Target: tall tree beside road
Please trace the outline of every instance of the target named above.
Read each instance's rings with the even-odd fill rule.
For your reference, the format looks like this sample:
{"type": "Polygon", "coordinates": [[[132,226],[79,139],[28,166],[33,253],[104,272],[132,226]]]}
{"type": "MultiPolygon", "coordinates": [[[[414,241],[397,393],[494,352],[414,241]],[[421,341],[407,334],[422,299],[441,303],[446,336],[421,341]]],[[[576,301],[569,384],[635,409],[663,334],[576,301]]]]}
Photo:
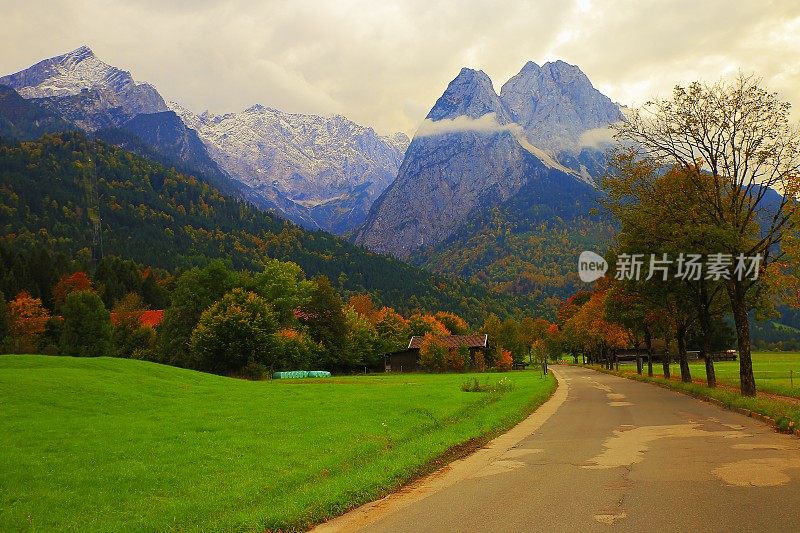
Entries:
{"type": "MultiPolygon", "coordinates": [[[[653,101],[630,113],[616,127],[619,140],[634,142],[658,163],[671,166],[676,164],[686,171],[703,212],[718,229],[732,258],[762,256],[761,271],[781,257],[780,245],[784,236],[795,227],[794,213],[797,209],[796,182],[800,168],[800,132],[789,120],[790,105],[759,86],[759,80],[741,74],[734,82],[722,81],[711,85],[695,82],[686,87],[676,86],[671,99],[653,101]],[[761,227],[754,238],[752,228],[758,223],[761,227]],[[781,197],[776,203],[771,200],[773,193],[781,197]],[[713,186],[707,187],[709,175],[713,186]]],[[[757,391],[752,369],[749,310],[765,286],[762,279],[740,279],[733,275],[725,284],[735,322],[740,358],[740,382],[742,395],[754,396],[757,391]]]]}

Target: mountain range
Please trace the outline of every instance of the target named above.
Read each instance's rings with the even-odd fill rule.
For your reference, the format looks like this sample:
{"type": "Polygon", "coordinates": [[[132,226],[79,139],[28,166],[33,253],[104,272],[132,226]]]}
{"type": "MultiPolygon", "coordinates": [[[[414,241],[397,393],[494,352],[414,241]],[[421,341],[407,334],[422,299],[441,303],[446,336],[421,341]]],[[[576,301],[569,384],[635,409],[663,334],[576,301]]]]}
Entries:
{"type": "Polygon", "coordinates": [[[83,46],[69,53],[41,61],[26,69],[0,78],[0,85],[11,87],[22,97],[35,100],[39,106],[84,131],[149,157],[155,156],[164,164],[177,165],[180,170],[197,173],[223,190],[306,227],[340,233],[351,231],[362,223],[372,203],[394,178],[409,140],[403,133],[385,136],[340,116],[325,117],[287,113],[256,104],[242,112],[216,116],[206,112],[198,116],[175,103],[167,103],[152,85],[135,81],[130,73],[100,61],[89,47],[83,46]]]}
{"type": "MultiPolygon", "coordinates": [[[[549,314],[579,286],[573,262],[582,250],[601,251],[616,231],[612,220],[599,209],[596,180],[603,172],[610,125],[623,118],[623,109],[597,90],[577,66],[557,61],[539,66],[530,61],[496,93],[491,79],[481,71],[463,68],[435,103],[411,141],[403,134],[385,136],[342,117],[292,114],[259,105],[227,115],[197,114],[164,99],[152,85],[135,81],[130,73],[100,61],[87,46],[0,78],[0,242],[4,254],[23,270],[47,261],[43,249],[68,256],[94,249],[98,237],[110,252],[155,266],[182,268],[220,257],[237,267],[254,267],[266,256],[295,260],[310,274],[326,274],[347,291],[370,291],[378,300],[404,310],[453,308],[476,320],[490,312],[549,314]],[[310,232],[257,210],[271,212],[307,228],[349,235],[359,244],[412,264],[374,254],[323,232],[310,232]]],[[[775,328],[758,333],[776,342],[786,336],[785,331],[775,328]]]]}
{"type": "Polygon", "coordinates": [[[87,46],[0,78],[0,84],[15,91],[51,120],[38,129],[79,129],[94,137],[195,176],[221,191],[308,228],[353,235],[355,242],[377,252],[392,255],[442,273],[452,273],[489,285],[492,289],[517,294],[529,292],[544,298],[569,291],[576,282],[572,266],[576,246],[593,247],[609,233],[607,221],[591,216],[598,194],[594,179],[602,173],[609,125],[622,118],[621,108],[596,89],[579,67],[560,61],[538,65],[530,61],[496,93],[492,80],[482,71],[463,68],[435,103],[410,143],[404,133],[385,136],[338,115],[328,117],[288,113],[258,104],[241,112],[216,115],[207,111],[198,115],[174,102],[166,102],[152,85],[134,80],[130,73],[101,61],[87,46]],[[497,238],[501,227],[506,237],[497,238]]]}
{"type": "Polygon", "coordinates": [[[419,249],[434,248],[462,230],[467,222],[481,218],[482,213],[511,201],[543,205],[555,212],[570,211],[570,216],[587,215],[589,210],[576,213],[568,209],[572,200],[597,196],[594,180],[603,170],[602,139],[608,138],[608,126],[623,118],[620,107],[596,89],[578,67],[557,60],[540,67],[530,61],[496,93],[490,78],[484,72],[463,68],[432,108],[407,150],[396,179],[373,206],[366,222],[356,234],[356,242],[380,252],[407,259],[419,249]],[[568,189],[573,192],[566,198],[558,192],[568,189]]]}

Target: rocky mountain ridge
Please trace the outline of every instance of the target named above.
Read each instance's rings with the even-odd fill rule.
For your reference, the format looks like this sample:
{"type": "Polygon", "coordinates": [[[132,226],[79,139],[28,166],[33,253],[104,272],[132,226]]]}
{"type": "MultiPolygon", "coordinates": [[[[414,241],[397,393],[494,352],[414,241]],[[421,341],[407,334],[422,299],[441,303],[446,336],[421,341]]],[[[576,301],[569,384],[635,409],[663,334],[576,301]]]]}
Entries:
{"type": "Polygon", "coordinates": [[[596,89],[578,67],[559,61],[540,67],[530,61],[496,93],[490,78],[482,71],[463,68],[431,109],[408,149],[395,181],[374,204],[365,223],[356,234],[356,242],[382,253],[408,258],[418,249],[435,246],[444,241],[481,211],[501,204],[510,199],[527,184],[526,194],[546,198],[559,183],[570,185],[576,181],[592,186],[603,154],[600,147],[586,142],[587,134],[605,131],[609,125],[622,118],[620,108],[596,89]]]}
{"type": "Polygon", "coordinates": [[[223,169],[257,191],[267,194],[271,191],[306,210],[319,228],[341,234],[362,224],[372,203],[393,180],[409,141],[405,135],[381,136],[372,129],[357,124],[340,115],[325,117],[314,115],[288,113],[261,105],[255,105],[241,112],[216,115],[207,113],[196,115],[174,104],[170,104],[187,125],[195,129],[208,148],[211,156],[223,169]]]}

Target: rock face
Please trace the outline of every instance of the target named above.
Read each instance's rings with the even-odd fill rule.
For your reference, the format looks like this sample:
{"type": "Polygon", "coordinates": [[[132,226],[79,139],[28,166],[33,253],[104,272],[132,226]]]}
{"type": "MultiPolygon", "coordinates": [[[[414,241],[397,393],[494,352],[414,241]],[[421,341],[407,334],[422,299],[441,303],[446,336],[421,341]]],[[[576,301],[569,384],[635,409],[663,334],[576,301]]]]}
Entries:
{"type": "Polygon", "coordinates": [[[226,172],[265,195],[277,195],[305,210],[317,227],[336,233],[343,233],[360,225],[364,220],[371,204],[393,180],[409,142],[405,135],[381,136],[370,128],[361,126],[341,116],[326,117],[288,113],[256,104],[242,112],[217,116],[206,113],[198,116],[176,106],[174,108],[188,125],[195,128],[213,157],[226,172]]]}
{"type": "Polygon", "coordinates": [[[426,119],[426,123],[451,126],[455,129],[443,128],[415,137],[399,170],[397,179],[374,205],[369,218],[357,235],[357,242],[375,251],[407,258],[415,248],[440,242],[462,223],[476,206],[504,200],[519,188],[538,161],[523,150],[511,131],[503,128],[508,121],[503,107],[487,75],[481,71],[463,69],[432,108],[426,119]],[[479,124],[477,120],[484,116],[489,118],[479,124]]]}
{"type": "Polygon", "coordinates": [[[213,178],[215,186],[233,178],[242,185],[225,190],[237,190],[243,198],[304,226],[342,233],[352,230],[363,222],[371,205],[395,177],[409,142],[404,134],[382,136],[341,116],[325,117],[287,113],[257,105],[242,112],[217,116],[206,113],[197,116],[177,104],[167,104],[152,85],[134,81],[130,73],[104,63],[86,46],[69,53],[42,61],[20,72],[0,78],[0,85],[8,85],[41,108],[89,132],[145,155],[147,146],[165,163],[176,163],[191,171],[198,170],[213,178]],[[175,123],[176,114],[183,124],[175,123]]]}
{"type": "Polygon", "coordinates": [[[140,114],[131,119],[123,124],[120,129],[128,132],[152,147],[156,147],[163,151],[165,155],[169,154],[177,162],[205,172],[218,172],[219,168],[209,155],[204,145],[195,131],[185,125],[181,119],[171,110],[158,113],[140,114]]]}
{"type": "Polygon", "coordinates": [[[500,96],[496,93],[488,76],[481,71],[462,69],[433,107],[409,147],[395,181],[374,204],[365,223],[356,234],[356,242],[376,251],[407,259],[418,248],[435,246],[453,235],[466,222],[485,209],[499,205],[511,198],[527,183],[526,194],[545,195],[560,182],[571,183],[575,181],[592,184],[591,169],[598,167],[596,159],[602,153],[584,142],[585,133],[604,128],[621,118],[619,108],[595,89],[579,68],[557,61],[540,66],[530,62],[503,87],[500,96]]]}
{"type": "Polygon", "coordinates": [[[501,89],[500,96],[513,122],[521,125],[531,143],[556,155],[565,151],[577,153],[586,146],[580,142],[585,132],[602,128],[623,119],[619,107],[607,97],[595,89],[586,75],[576,66],[559,61],[539,67],[536,63],[528,62],[519,73],[507,81],[501,89]]]}
{"type": "Polygon", "coordinates": [[[23,99],[13,88],[0,84],[0,137],[7,140],[20,141],[37,139],[44,134],[72,130],[76,129],[75,126],[35,104],[35,102],[23,99]]]}

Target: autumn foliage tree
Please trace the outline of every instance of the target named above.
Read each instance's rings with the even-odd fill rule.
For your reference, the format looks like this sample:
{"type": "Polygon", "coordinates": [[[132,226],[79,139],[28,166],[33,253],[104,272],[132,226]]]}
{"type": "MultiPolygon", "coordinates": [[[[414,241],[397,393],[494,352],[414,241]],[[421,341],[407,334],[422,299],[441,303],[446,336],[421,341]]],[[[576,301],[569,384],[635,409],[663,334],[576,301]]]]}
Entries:
{"type": "MultiPolygon", "coordinates": [[[[761,255],[761,269],[782,258],[781,244],[785,236],[796,228],[798,204],[796,181],[800,171],[800,128],[790,122],[790,105],[759,86],[759,80],[740,75],[735,81],[711,84],[693,83],[686,87],[676,86],[671,99],[657,99],[630,113],[616,127],[621,140],[633,142],[660,165],[680,167],[688,176],[693,196],[700,199],[699,206],[705,218],[717,230],[716,239],[722,243],[723,251],[734,258],[761,255]]],[[[751,353],[750,311],[761,302],[760,293],[769,287],[763,278],[743,278],[733,276],[724,283],[736,328],[739,352],[740,386],[743,395],[756,396],[751,353]]]]}
{"type": "Polygon", "coordinates": [[[410,333],[415,336],[423,336],[428,334],[437,335],[450,335],[451,333],[447,327],[434,316],[429,314],[415,313],[409,320],[410,333]]]}
{"type": "Polygon", "coordinates": [[[24,353],[37,351],[39,341],[45,331],[46,324],[50,318],[50,314],[42,304],[41,299],[32,297],[27,291],[21,291],[8,305],[8,325],[9,347],[13,353],[24,353]]]}
{"type": "Polygon", "coordinates": [[[419,361],[421,366],[431,371],[441,372],[447,370],[448,358],[448,350],[441,341],[437,338],[438,336],[432,333],[426,333],[420,346],[420,356],[419,361]]]}
{"type": "Polygon", "coordinates": [[[155,344],[156,334],[154,328],[141,324],[141,317],[148,308],[140,296],[136,293],[129,293],[117,302],[112,310],[113,334],[113,340],[115,355],[119,357],[151,358],[151,351],[155,344]]]}
{"type": "Polygon", "coordinates": [[[452,371],[459,372],[465,371],[471,365],[470,350],[465,346],[461,346],[457,348],[451,348],[448,350],[447,363],[448,368],[452,371]]]}
{"type": "Polygon", "coordinates": [[[587,302],[578,308],[574,315],[564,323],[564,330],[581,348],[584,353],[588,353],[595,362],[604,361],[610,365],[612,349],[623,348],[627,346],[631,338],[630,332],[619,324],[609,321],[606,317],[606,308],[607,290],[594,292],[587,302]]]}
{"type": "Polygon", "coordinates": [[[462,318],[454,313],[445,311],[439,311],[433,316],[453,335],[467,335],[470,330],[468,323],[462,318]]]}
{"type": "MultiPolygon", "coordinates": [[[[665,258],[672,261],[695,254],[708,257],[713,254],[725,252],[730,236],[718,228],[706,212],[703,198],[714,194],[714,178],[709,175],[693,176],[682,167],[674,165],[665,172],[653,158],[643,157],[634,149],[620,149],[612,155],[609,175],[602,182],[608,194],[605,204],[620,222],[620,230],[614,252],[647,257],[665,258]],[[703,187],[704,194],[697,193],[698,185],[703,187]]],[[[712,353],[724,314],[729,310],[724,279],[712,279],[707,275],[678,277],[679,265],[672,265],[671,273],[632,279],[616,280],[614,293],[627,301],[616,307],[615,318],[641,336],[651,351],[650,340],[663,319],[653,322],[647,318],[673,318],[678,345],[684,345],[689,332],[686,323],[697,325],[700,352],[705,360],[708,385],[714,388],[716,381],[712,353]]],[[[682,380],[690,381],[688,365],[685,359],[685,350],[679,350],[682,380]]],[[[751,224],[750,236],[757,234],[757,224],[751,224]]]]}
{"type": "Polygon", "coordinates": [[[72,274],[62,276],[53,288],[53,305],[56,311],[60,310],[66,298],[70,293],[78,291],[88,291],[92,290],[92,282],[88,275],[84,272],[77,272],[72,274]]]}
{"type": "Polygon", "coordinates": [[[504,349],[500,349],[497,359],[495,363],[495,368],[500,371],[510,371],[513,366],[513,360],[511,351],[504,349]]]}
{"type": "Polygon", "coordinates": [[[378,311],[375,307],[372,297],[368,294],[357,294],[350,297],[347,302],[347,305],[353,309],[360,315],[364,316],[368,320],[374,324],[376,321],[378,311]]]}

